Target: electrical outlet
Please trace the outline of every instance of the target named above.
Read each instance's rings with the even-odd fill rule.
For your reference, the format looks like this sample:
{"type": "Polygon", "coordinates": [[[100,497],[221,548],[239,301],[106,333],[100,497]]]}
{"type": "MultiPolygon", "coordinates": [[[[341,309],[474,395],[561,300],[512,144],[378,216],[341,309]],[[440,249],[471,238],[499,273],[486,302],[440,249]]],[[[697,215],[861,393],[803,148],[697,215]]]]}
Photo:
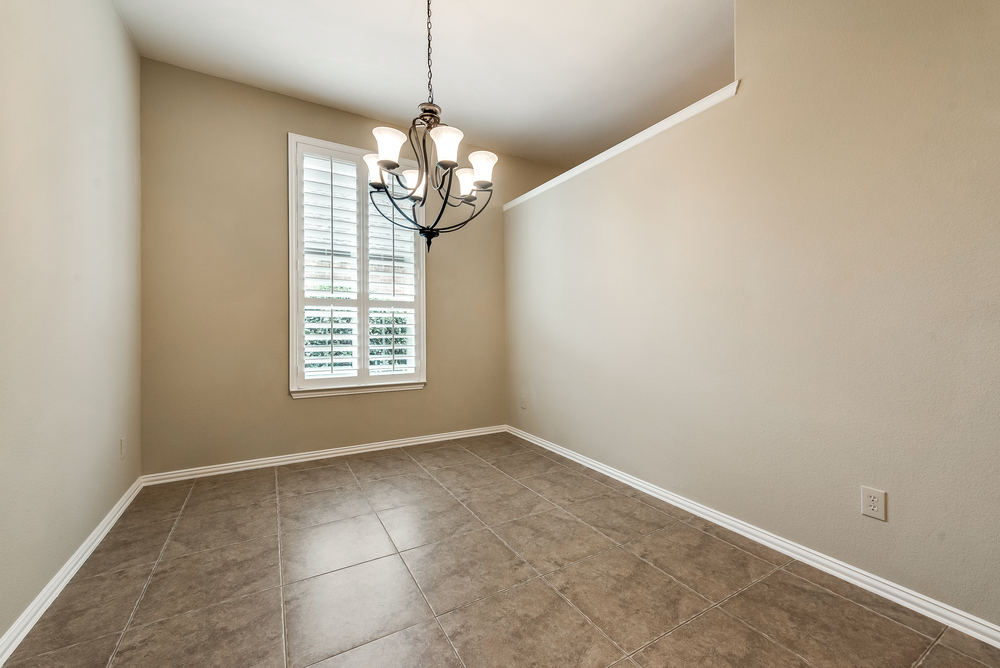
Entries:
{"type": "Polygon", "coordinates": [[[886,508],[887,495],[885,491],[875,489],[868,487],[862,487],[862,513],[867,516],[883,521],[887,521],[886,508]]]}
{"type": "Polygon", "coordinates": [[[527,408],[527,404],[526,397],[525,395],[521,395],[520,398],[520,407],[521,409],[525,409],[527,408]]]}
{"type": "Polygon", "coordinates": [[[122,461],[125,457],[126,451],[126,440],[123,436],[120,440],[120,458],[122,461]]]}

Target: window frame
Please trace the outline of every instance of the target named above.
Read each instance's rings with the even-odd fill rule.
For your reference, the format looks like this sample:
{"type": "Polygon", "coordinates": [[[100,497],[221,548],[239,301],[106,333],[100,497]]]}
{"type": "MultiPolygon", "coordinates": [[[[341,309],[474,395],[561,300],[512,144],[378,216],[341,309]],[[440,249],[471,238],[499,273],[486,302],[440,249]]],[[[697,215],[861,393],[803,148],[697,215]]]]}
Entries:
{"type": "MultiPolygon", "coordinates": [[[[397,380],[385,381],[386,376],[370,376],[368,363],[370,328],[367,311],[382,304],[389,307],[395,302],[369,299],[369,217],[371,205],[366,166],[361,157],[370,151],[301,135],[288,133],[289,221],[289,392],[293,399],[315,397],[421,389],[426,385],[425,246],[414,232],[414,300],[403,308],[413,308],[416,321],[416,372],[397,380]],[[356,302],[358,311],[359,341],[358,346],[359,374],[355,377],[339,377],[306,379],[304,373],[305,305],[303,248],[304,230],[303,198],[301,186],[303,155],[311,148],[321,155],[352,160],[356,163],[359,199],[358,264],[358,296],[356,302]]],[[[413,161],[401,160],[401,164],[410,168],[417,168],[413,161]]],[[[322,305],[337,306],[339,300],[331,299],[322,305]]]]}

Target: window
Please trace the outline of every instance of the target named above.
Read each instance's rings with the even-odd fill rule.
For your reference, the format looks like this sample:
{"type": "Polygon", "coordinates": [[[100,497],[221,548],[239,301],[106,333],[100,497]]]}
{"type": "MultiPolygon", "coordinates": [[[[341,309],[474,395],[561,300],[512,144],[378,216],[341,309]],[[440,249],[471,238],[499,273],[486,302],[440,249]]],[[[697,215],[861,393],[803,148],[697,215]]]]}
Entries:
{"type": "Polygon", "coordinates": [[[367,168],[361,157],[369,152],[289,133],[290,394],[295,398],[422,388],[425,382],[424,335],[423,245],[414,231],[391,224],[369,203],[367,168]]]}

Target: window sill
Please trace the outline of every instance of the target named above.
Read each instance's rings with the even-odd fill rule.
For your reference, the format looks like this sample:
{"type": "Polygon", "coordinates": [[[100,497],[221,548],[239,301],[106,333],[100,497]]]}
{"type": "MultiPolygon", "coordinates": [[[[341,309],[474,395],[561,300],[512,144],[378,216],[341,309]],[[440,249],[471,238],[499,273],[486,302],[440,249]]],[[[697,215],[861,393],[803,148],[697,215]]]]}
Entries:
{"type": "Polygon", "coordinates": [[[316,388],[289,390],[293,399],[370,393],[412,390],[421,390],[427,381],[419,381],[417,382],[394,383],[326,388],[316,388]]]}

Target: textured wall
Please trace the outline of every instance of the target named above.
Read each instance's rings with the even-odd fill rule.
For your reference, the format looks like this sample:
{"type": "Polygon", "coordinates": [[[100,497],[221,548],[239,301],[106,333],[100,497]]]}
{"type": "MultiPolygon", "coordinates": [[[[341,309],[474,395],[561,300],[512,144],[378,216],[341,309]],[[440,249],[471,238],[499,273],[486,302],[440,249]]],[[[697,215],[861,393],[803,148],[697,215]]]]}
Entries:
{"type": "Polygon", "coordinates": [[[3,0],[0,4],[0,634],[10,626],[110,510],[139,474],[139,59],[110,0],[3,0]],[[127,437],[127,457],[119,459],[119,438],[127,437]]]}
{"type": "Polygon", "coordinates": [[[555,169],[503,156],[496,170],[497,204],[461,232],[438,239],[426,261],[427,315],[427,385],[423,390],[292,400],[288,393],[288,274],[287,133],[291,132],[353,146],[375,146],[371,131],[380,122],[143,58],[141,108],[142,160],[142,348],[143,472],[149,473],[505,423],[503,233],[501,204],[555,175],[555,169]]]}
{"type": "Polygon", "coordinates": [[[741,0],[736,3],[736,76],[743,81],[736,97],[507,212],[508,415],[512,424],[738,518],[988,619],[1000,623],[1000,485],[1000,150],[1000,5],[993,0],[845,2],[741,0]],[[889,491],[888,524],[859,514],[862,483],[889,491]]]}

